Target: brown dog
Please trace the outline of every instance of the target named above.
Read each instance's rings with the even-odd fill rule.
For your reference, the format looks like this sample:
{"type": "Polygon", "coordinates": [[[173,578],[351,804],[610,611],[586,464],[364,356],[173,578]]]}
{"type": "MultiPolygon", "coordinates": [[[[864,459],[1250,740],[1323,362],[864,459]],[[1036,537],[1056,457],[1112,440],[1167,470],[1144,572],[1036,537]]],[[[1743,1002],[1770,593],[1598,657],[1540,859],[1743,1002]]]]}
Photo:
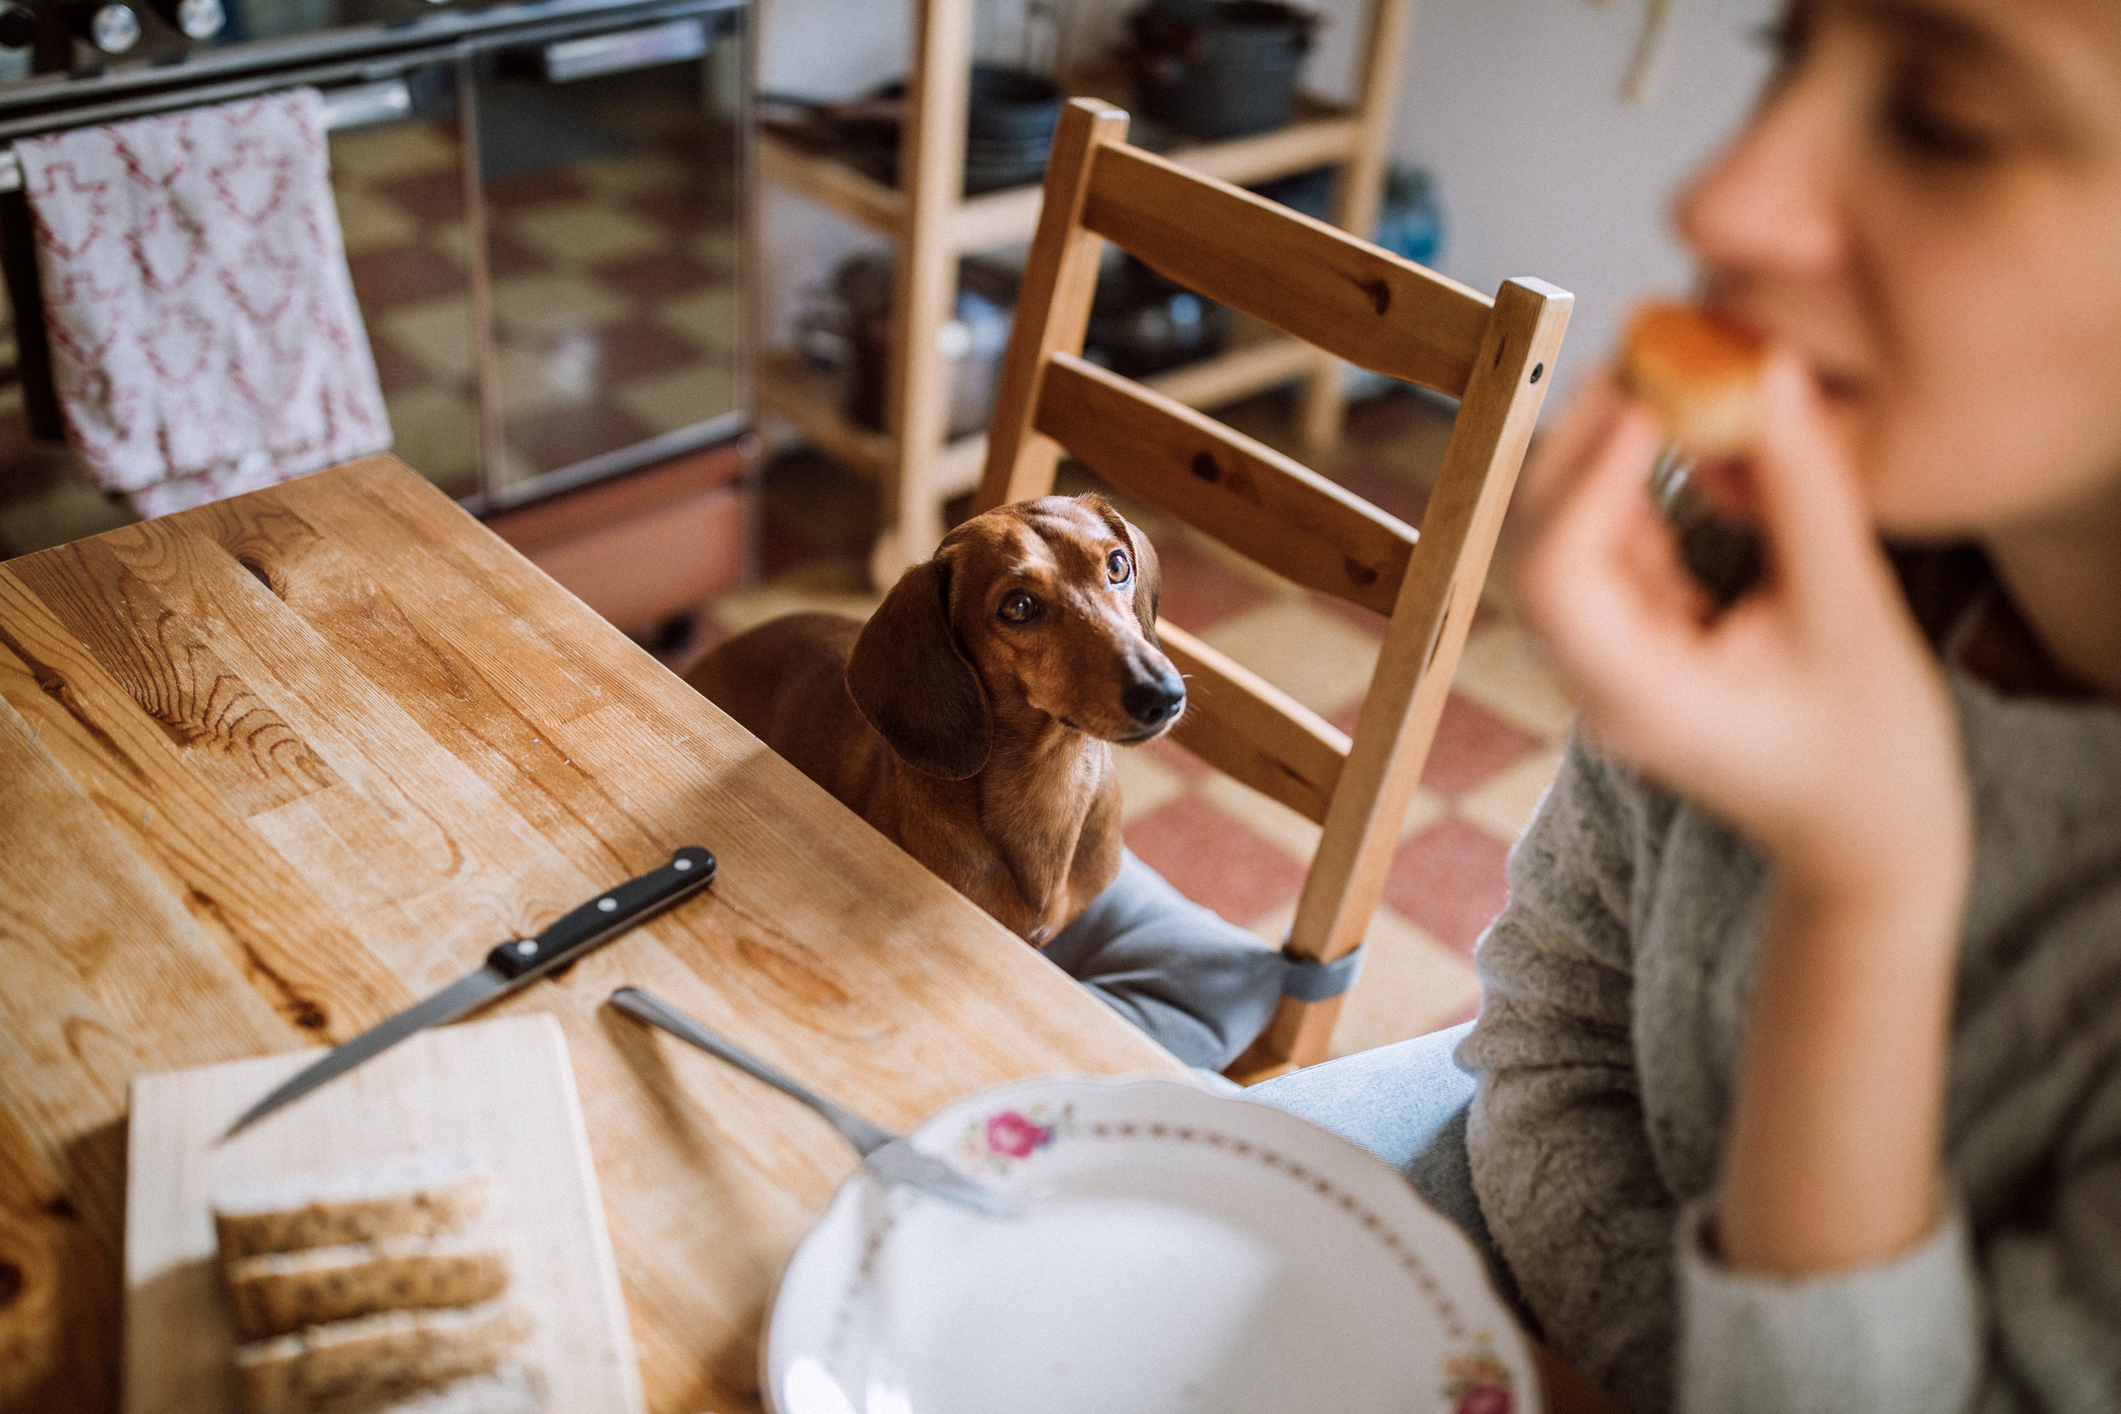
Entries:
{"type": "Polygon", "coordinates": [[[1185,687],[1155,638],[1160,566],[1150,543],[1100,496],[1016,503],[973,518],[946,537],[932,559],[907,571],[868,622],[819,612],[784,616],[721,644],[691,667],[685,680],[929,868],[1034,946],[1048,941],[1113,881],[1120,864],[1120,795],[1108,744],[1146,742],[1178,720],[1185,687]]]}

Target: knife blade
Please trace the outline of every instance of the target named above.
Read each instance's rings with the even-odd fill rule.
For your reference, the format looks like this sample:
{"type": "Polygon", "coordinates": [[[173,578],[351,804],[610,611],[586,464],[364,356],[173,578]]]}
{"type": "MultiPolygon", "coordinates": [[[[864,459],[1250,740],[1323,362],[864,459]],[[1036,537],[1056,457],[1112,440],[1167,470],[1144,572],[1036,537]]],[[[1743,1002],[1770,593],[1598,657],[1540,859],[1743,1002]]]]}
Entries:
{"type": "Polygon", "coordinates": [[[688,846],[677,849],[667,864],[606,891],[564,915],[533,938],[504,941],[489,952],[482,966],[429,997],[342,1043],[261,1098],[221,1135],[224,1141],[287,1104],[425,1028],[448,1023],[573,961],[710,884],[716,873],[715,857],[702,847],[688,846]]]}

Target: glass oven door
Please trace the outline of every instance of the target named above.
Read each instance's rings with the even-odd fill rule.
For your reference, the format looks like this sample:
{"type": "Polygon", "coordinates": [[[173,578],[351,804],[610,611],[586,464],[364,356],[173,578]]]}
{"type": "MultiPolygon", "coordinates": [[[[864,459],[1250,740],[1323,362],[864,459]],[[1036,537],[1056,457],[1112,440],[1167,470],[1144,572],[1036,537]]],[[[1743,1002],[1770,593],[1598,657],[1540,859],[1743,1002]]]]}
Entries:
{"type": "Polygon", "coordinates": [[[744,425],[738,282],[745,67],[739,19],[727,11],[692,14],[534,45],[495,48],[476,56],[471,81],[483,225],[477,233],[490,292],[489,340],[477,351],[487,383],[485,446],[490,509],[505,506],[730,437],[744,425]]]}

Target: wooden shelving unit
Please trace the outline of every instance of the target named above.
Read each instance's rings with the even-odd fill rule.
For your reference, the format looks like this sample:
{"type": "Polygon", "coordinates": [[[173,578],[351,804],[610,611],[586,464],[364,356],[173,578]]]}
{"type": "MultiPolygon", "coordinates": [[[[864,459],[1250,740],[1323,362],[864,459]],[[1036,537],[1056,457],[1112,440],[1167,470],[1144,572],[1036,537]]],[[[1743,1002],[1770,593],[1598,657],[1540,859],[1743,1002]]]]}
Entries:
{"type": "MultiPolygon", "coordinates": [[[[756,395],[761,411],[783,418],[823,452],[880,481],[886,526],[871,556],[871,576],[882,587],[930,551],[942,533],[941,503],[978,485],[985,456],[984,435],[945,441],[945,366],[936,339],[954,301],[957,260],[968,253],[1030,239],[1043,195],[1036,185],[968,198],[961,195],[974,0],[915,0],[907,116],[900,141],[900,187],[892,188],[831,157],[807,152],[767,132],[759,136],[758,171],[763,180],[791,189],[897,242],[885,432],[855,425],[841,413],[831,380],[809,370],[792,354],[769,352],[760,359],[756,395]]],[[[1371,0],[1354,105],[1345,107],[1302,97],[1290,124],[1265,134],[1176,148],[1165,155],[1199,171],[1243,186],[1331,164],[1340,168],[1332,219],[1344,229],[1366,234],[1375,222],[1400,55],[1414,0],[1371,0]]],[[[1146,381],[1184,404],[1209,408],[1297,378],[1306,380],[1299,423],[1306,441],[1322,449],[1338,438],[1343,408],[1337,364],[1311,347],[1259,325],[1243,326],[1224,353],[1146,381]]],[[[1107,74],[1071,80],[1071,90],[1128,106],[1129,96],[1107,74]]]]}

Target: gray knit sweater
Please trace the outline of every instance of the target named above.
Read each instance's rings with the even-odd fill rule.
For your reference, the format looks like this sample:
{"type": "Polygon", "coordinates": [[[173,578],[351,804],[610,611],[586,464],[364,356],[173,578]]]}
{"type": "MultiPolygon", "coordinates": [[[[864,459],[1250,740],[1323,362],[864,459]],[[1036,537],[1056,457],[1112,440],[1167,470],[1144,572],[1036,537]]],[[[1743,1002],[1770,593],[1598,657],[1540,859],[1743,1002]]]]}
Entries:
{"type": "Polygon", "coordinates": [[[1955,1199],[1942,1226],[1918,1248],[1873,1266],[1796,1282],[1737,1274],[1706,1256],[1697,1229],[1713,1198],[1766,900],[1767,871],[1756,853],[1719,822],[1574,743],[1510,864],[1511,899],[1476,955],[1486,990],[1481,1020],[1457,1054],[1480,1081],[1467,1138],[1476,1193],[1495,1240],[1551,1345],[1637,1411],[2121,1411],[2121,709],[2005,699],[1957,671],[1952,676],[1978,821],[1977,858],[1958,969],[1945,1160],[1955,1199]]]}

